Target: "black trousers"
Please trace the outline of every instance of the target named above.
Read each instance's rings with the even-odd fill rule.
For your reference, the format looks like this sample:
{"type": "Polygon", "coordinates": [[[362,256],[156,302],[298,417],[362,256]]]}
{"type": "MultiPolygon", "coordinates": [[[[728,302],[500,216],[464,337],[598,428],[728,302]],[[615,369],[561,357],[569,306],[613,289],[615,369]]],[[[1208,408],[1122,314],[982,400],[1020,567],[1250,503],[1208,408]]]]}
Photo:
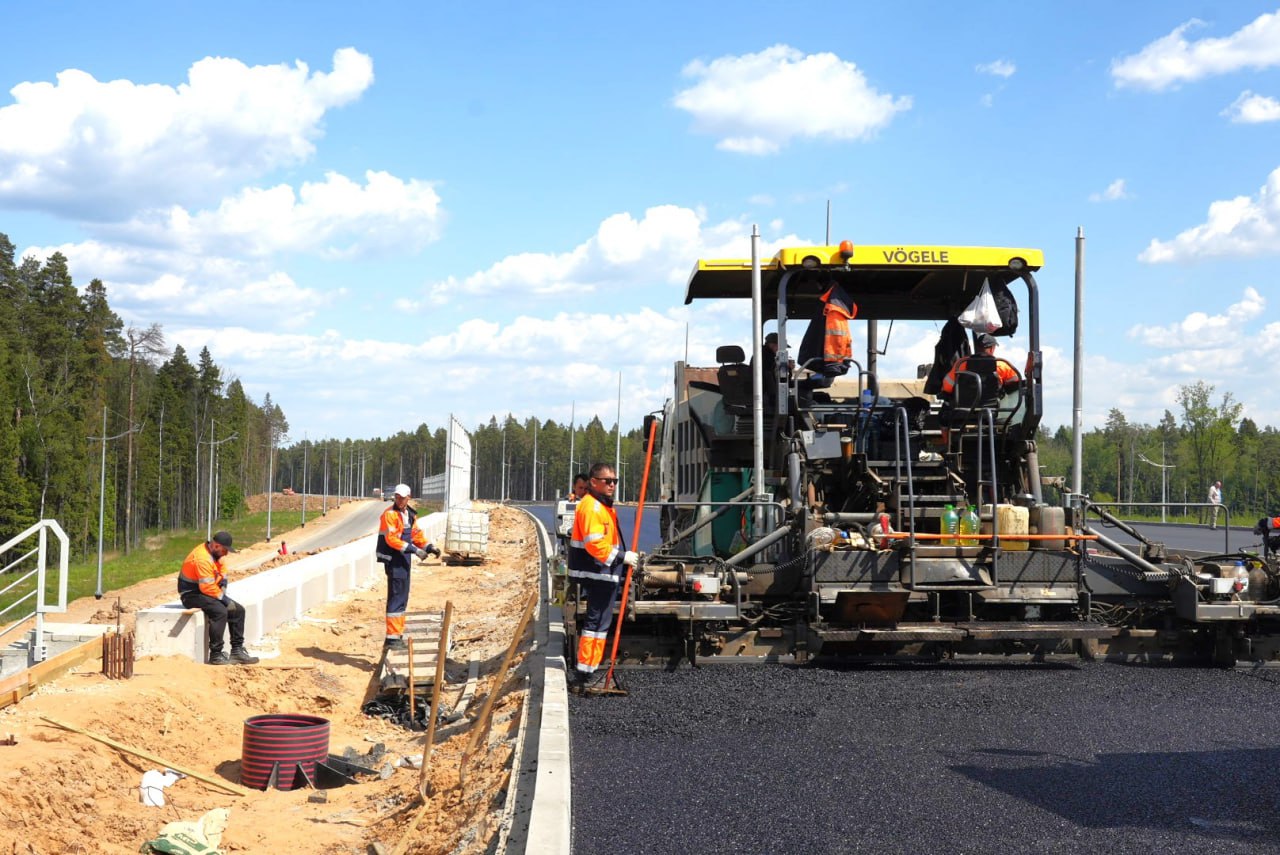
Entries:
{"type": "Polygon", "coordinates": [[[229,624],[232,649],[244,646],[245,609],[240,604],[228,598],[226,602],[206,595],[199,591],[181,594],[181,602],[185,608],[200,608],[204,613],[207,622],[209,651],[211,655],[223,652],[224,636],[229,624]]]}

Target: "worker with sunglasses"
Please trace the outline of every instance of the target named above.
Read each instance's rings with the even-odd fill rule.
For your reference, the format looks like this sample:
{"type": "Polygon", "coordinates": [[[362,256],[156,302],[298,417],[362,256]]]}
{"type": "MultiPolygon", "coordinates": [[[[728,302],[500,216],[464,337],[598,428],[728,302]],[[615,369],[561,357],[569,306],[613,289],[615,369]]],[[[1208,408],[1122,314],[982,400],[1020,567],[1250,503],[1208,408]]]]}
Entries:
{"type": "Polygon", "coordinates": [[[587,494],[577,503],[568,552],[567,575],[578,583],[587,606],[586,613],[579,627],[579,639],[575,667],[570,677],[571,689],[580,692],[589,685],[601,664],[617,598],[626,567],[634,567],[638,560],[637,554],[626,549],[613,505],[618,481],[614,467],[597,462],[590,468],[587,494]]]}

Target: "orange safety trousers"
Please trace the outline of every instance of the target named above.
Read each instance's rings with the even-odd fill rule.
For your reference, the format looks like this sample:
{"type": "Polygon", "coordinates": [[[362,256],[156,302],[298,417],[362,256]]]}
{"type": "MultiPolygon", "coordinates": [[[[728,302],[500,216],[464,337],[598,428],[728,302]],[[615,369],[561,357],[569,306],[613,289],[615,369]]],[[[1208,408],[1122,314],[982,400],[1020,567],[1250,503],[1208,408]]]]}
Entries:
{"type": "Polygon", "coordinates": [[[586,601],[587,608],[579,629],[576,669],[582,676],[593,674],[600,666],[605,654],[606,641],[621,586],[618,581],[595,579],[579,579],[580,590],[586,601]]]}

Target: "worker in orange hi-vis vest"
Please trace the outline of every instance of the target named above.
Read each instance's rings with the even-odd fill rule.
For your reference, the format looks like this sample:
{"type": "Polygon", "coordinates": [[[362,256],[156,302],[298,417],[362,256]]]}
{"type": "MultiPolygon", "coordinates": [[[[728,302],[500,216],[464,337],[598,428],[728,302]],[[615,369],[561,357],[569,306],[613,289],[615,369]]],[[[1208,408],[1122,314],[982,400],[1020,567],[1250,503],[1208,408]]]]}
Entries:
{"type": "Polygon", "coordinates": [[[383,564],[387,579],[387,594],[385,620],[386,632],[384,648],[403,648],[407,646],[404,640],[405,619],[410,589],[410,559],[415,555],[423,560],[430,554],[440,555],[440,551],[428,542],[425,533],[415,526],[417,511],[407,504],[412,492],[408,485],[398,484],[394,491],[392,504],[381,514],[375,555],[378,562],[383,564]]]}
{"type": "Polygon", "coordinates": [[[571,676],[572,689],[579,691],[588,684],[601,664],[617,598],[626,567],[635,567],[639,555],[626,549],[613,506],[618,480],[614,468],[598,462],[590,470],[587,494],[577,503],[568,552],[567,575],[578,583],[587,603],[586,615],[579,628],[579,641],[574,671],[571,676]]]}
{"type": "Polygon", "coordinates": [[[246,650],[244,634],[246,613],[244,607],[227,596],[228,581],[222,562],[226,555],[234,550],[232,535],[226,531],[217,531],[208,542],[200,543],[189,553],[181,567],[177,582],[180,599],[185,608],[200,608],[204,613],[207,625],[209,655],[208,664],[214,665],[241,664],[253,664],[260,661],[246,650]],[[230,656],[224,650],[224,637],[229,626],[231,645],[230,656]]]}

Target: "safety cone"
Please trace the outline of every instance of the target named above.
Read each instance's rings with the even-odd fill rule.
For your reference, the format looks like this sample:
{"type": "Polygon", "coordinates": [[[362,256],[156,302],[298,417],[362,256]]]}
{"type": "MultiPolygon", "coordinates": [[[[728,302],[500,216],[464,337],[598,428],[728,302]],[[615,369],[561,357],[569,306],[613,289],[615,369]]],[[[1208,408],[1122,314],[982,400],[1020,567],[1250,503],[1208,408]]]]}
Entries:
{"type": "Polygon", "coordinates": [[[279,551],[278,551],[280,555],[287,555],[288,551],[286,542],[282,541],[279,551]]]}

